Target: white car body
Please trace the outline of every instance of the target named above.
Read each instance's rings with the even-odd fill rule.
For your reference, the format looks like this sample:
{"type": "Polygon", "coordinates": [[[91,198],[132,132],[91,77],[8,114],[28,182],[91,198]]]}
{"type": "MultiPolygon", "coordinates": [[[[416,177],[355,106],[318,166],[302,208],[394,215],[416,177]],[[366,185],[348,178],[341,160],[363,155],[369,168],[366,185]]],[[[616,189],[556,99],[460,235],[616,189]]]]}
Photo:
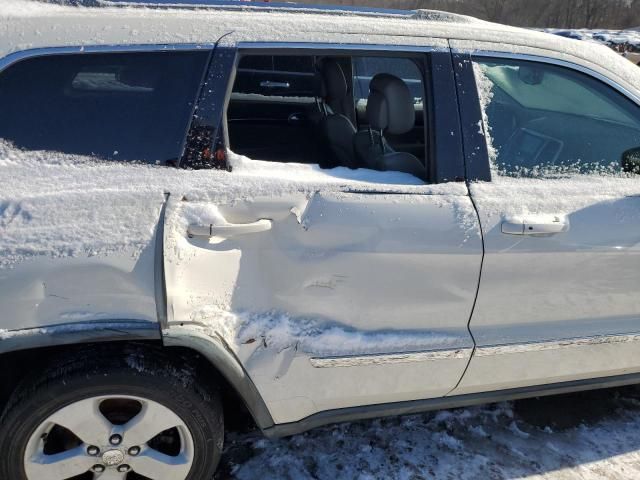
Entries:
{"type": "MultiPolygon", "coordinates": [[[[262,429],[279,436],[331,421],[634,382],[640,372],[640,182],[637,178],[554,181],[414,184],[402,173],[385,185],[383,173],[333,179],[308,166],[267,169],[264,164],[231,156],[234,172],[176,171],[175,177],[154,171],[132,176],[123,193],[109,187],[126,173],[126,166],[98,169],[76,195],[74,203],[63,208],[55,192],[69,191],[75,181],[70,170],[33,180],[30,168],[16,169],[7,193],[0,195],[1,234],[0,246],[0,351],[87,340],[97,328],[103,340],[141,338],[195,349],[206,355],[238,390],[262,429]],[[520,225],[543,229],[533,236],[513,235],[520,225]],[[20,222],[20,208],[44,223],[20,222]],[[29,190],[41,188],[55,200],[43,201],[29,190]],[[237,233],[223,228],[241,224],[255,224],[237,233]],[[69,234],[58,241],[55,236],[60,230],[69,234]],[[92,242],[100,247],[88,255],[92,242]]],[[[231,49],[315,48],[415,52],[433,51],[535,59],[581,71],[617,89],[631,101],[640,104],[640,74],[636,67],[605,47],[459,17],[437,20],[252,9],[72,8],[10,0],[0,7],[0,73],[22,58],[66,52],[173,50],[222,46],[231,49]]]]}

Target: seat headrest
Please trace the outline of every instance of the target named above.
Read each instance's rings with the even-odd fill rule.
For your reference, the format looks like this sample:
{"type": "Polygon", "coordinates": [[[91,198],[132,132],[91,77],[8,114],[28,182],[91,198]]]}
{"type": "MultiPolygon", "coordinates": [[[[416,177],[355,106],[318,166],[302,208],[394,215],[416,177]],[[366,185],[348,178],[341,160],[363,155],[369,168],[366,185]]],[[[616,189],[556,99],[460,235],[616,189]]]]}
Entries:
{"type": "Polygon", "coordinates": [[[383,73],[377,75],[371,80],[367,106],[367,118],[372,129],[395,134],[402,134],[407,132],[415,126],[415,115],[414,102],[409,89],[405,82],[399,78],[389,74],[383,73]]]}
{"type": "Polygon", "coordinates": [[[321,67],[322,85],[323,92],[321,96],[325,98],[330,103],[341,102],[347,97],[348,91],[348,86],[345,74],[339,63],[335,59],[327,58],[322,61],[321,67]]]}

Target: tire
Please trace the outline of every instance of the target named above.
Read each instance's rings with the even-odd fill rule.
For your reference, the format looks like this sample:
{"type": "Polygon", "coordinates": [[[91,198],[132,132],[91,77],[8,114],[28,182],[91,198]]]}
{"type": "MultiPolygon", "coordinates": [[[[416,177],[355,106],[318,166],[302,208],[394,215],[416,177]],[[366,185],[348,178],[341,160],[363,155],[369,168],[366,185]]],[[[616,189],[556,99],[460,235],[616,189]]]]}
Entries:
{"type": "Polygon", "coordinates": [[[169,478],[177,480],[212,480],[221,456],[224,435],[222,405],[219,392],[215,387],[197,381],[196,362],[178,356],[170,357],[164,349],[136,345],[107,346],[94,345],[54,360],[43,372],[24,380],[18,387],[0,421],[0,479],[23,480],[45,480],[63,478],[73,469],[72,480],[92,479],[96,468],[109,469],[128,469],[134,473],[112,473],[108,478],[154,478],[148,475],[150,465],[160,473],[157,463],[145,463],[161,455],[179,455],[181,469],[178,474],[157,473],[156,478],[169,478]],[[67,454],[76,452],[83,467],[56,465],[59,471],[48,468],[42,477],[42,456],[63,452],[67,454]],[[157,435],[147,441],[142,440],[160,427],[163,435],[157,435]],[[120,443],[113,437],[114,429],[122,433],[120,443]],[[133,447],[127,441],[133,442],[136,436],[142,443],[133,447]],[[91,418],[91,423],[75,421],[82,418],[91,418]],[[135,417],[138,421],[139,428],[130,420],[135,417]],[[78,436],[69,434],[77,427],[78,436]],[[87,467],[85,474],[75,471],[87,467]],[[106,417],[110,423],[101,422],[106,417]]]}

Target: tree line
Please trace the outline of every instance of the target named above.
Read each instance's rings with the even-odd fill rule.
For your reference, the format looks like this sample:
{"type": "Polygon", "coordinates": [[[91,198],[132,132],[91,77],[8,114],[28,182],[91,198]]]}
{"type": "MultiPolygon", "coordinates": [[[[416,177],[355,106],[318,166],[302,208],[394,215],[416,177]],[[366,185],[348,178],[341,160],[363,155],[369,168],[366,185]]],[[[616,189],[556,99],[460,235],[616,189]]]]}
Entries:
{"type": "Polygon", "coordinates": [[[435,9],[475,16],[490,21],[525,27],[592,28],[622,29],[640,26],[640,0],[321,0],[296,0],[301,3],[318,3],[342,5],[407,9],[435,9]]]}

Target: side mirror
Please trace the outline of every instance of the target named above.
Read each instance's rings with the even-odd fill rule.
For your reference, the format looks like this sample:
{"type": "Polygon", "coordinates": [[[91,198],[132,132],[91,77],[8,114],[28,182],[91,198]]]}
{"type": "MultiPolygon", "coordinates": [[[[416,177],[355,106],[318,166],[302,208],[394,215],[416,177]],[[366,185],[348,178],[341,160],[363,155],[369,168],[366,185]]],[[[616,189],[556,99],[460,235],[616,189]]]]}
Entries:
{"type": "Polygon", "coordinates": [[[526,84],[531,85],[537,85],[541,84],[544,78],[545,74],[544,70],[536,67],[531,66],[527,66],[521,65],[518,70],[518,76],[521,81],[526,84]]]}
{"type": "Polygon", "coordinates": [[[622,168],[624,172],[635,174],[640,174],[640,147],[636,147],[626,151],[622,155],[622,168]]]}

